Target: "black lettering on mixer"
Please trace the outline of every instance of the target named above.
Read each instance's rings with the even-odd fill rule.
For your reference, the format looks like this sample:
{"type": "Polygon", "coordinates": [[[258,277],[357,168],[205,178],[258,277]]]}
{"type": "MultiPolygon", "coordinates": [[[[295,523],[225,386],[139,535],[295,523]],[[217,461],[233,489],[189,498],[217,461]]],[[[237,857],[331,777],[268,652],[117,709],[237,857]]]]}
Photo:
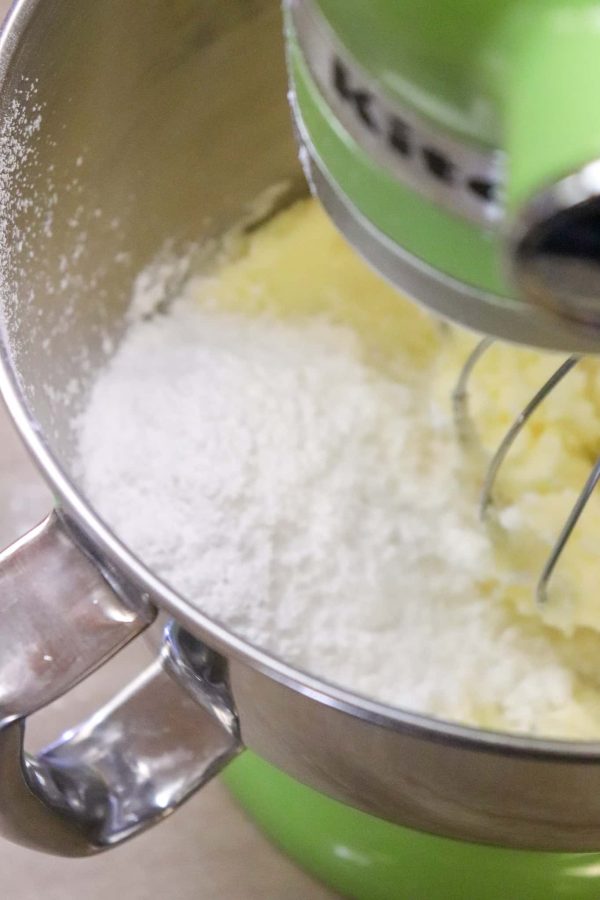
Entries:
{"type": "Polygon", "coordinates": [[[454,170],[454,166],[447,156],[440,152],[429,147],[424,147],[422,150],[423,157],[427,170],[435,177],[439,180],[446,183],[452,183],[454,170]]]}
{"type": "Polygon", "coordinates": [[[487,201],[492,202],[496,199],[497,189],[497,185],[489,180],[477,178],[473,178],[468,181],[467,185],[470,191],[487,201]]]}
{"type": "Polygon", "coordinates": [[[391,117],[388,133],[388,142],[391,147],[403,156],[407,157],[412,154],[412,149],[411,128],[404,120],[396,116],[391,117]]]}
{"type": "MultiPolygon", "coordinates": [[[[454,146],[450,141],[440,141],[440,145],[434,144],[431,127],[421,129],[410,122],[410,116],[404,117],[390,111],[390,102],[379,96],[375,90],[366,86],[354,67],[341,60],[337,54],[332,54],[329,87],[350,113],[358,129],[366,127],[372,139],[380,140],[393,156],[404,161],[407,174],[411,174],[413,180],[426,178],[461,192],[483,208],[497,203],[498,186],[496,179],[469,170],[469,156],[462,153],[459,145],[454,146]]],[[[358,141],[360,132],[353,132],[350,119],[345,123],[358,141]]]]}
{"type": "Polygon", "coordinates": [[[339,96],[350,103],[361,120],[372,131],[377,131],[377,126],[372,116],[370,108],[374,100],[373,96],[366,90],[362,88],[355,88],[350,85],[350,76],[347,69],[340,60],[336,58],[333,65],[333,74],[334,86],[339,96]]]}

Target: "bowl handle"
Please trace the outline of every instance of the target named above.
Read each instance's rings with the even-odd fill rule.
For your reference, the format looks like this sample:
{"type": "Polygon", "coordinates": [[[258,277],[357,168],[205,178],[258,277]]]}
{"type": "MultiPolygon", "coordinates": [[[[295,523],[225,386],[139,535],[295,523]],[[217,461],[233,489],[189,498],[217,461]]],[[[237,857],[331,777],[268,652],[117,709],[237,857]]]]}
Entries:
{"type": "Polygon", "coordinates": [[[14,842],[61,856],[85,856],[114,846],[164,818],[241,750],[237,721],[229,699],[222,659],[171,624],[166,628],[159,656],[138,678],[86,722],[68,732],[34,758],[23,750],[26,717],[59,697],[103,663],[150,624],[156,612],[147,604],[117,592],[73,538],[59,514],[52,513],[44,522],[0,556],[0,833],[14,842]]]}

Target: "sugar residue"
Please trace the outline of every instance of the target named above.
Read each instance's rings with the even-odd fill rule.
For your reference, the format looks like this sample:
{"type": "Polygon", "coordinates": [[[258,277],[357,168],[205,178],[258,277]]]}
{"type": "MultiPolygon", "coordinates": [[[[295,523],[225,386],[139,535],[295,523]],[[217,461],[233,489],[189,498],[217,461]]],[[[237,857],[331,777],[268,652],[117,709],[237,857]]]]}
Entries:
{"type": "MultiPolygon", "coordinates": [[[[96,383],[79,426],[79,455],[85,491],[100,513],[140,557],[192,603],[249,640],[294,664],[360,693],[400,707],[472,723],[520,731],[589,737],[599,729],[594,709],[585,702],[585,686],[562,652],[560,640],[538,621],[518,615],[504,600],[513,573],[497,571],[491,539],[477,518],[477,504],[463,477],[464,462],[446,417],[435,406],[415,362],[416,331],[396,348],[393,368],[373,360],[373,346],[340,314],[339,280],[345,278],[361,293],[369,283],[374,304],[380,291],[389,291],[329,231],[301,285],[295,280],[289,292],[302,298],[291,315],[278,315],[265,299],[270,290],[281,291],[295,270],[291,260],[278,257],[282,225],[275,223],[273,235],[245,248],[255,267],[251,283],[223,272],[193,281],[168,311],[136,321],[96,383]],[[322,313],[308,315],[302,305],[313,289],[331,300],[322,313]],[[270,288],[255,275],[261,270],[279,273],[270,288]],[[324,288],[322,267],[333,266],[324,288]]],[[[292,223],[299,233],[285,238],[303,254],[302,227],[316,228],[310,206],[292,223]]]]}

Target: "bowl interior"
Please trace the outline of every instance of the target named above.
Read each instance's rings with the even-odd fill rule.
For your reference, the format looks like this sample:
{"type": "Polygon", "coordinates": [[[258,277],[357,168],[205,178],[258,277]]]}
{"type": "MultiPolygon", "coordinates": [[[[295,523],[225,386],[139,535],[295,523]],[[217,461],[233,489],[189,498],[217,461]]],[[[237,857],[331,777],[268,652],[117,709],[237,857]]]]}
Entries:
{"type": "MultiPolygon", "coordinates": [[[[277,0],[55,0],[51,3],[18,3],[2,45],[0,99],[0,293],[11,364],[18,377],[32,417],[69,476],[76,479],[71,422],[98,367],[117,348],[137,274],[152,262],[199,247],[237,221],[265,190],[280,183],[295,192],[302,181],[287,104],[281,15],[277,0]]],[[[167,300],[181,271],[173,270],[159,284],[167,300]]]]}

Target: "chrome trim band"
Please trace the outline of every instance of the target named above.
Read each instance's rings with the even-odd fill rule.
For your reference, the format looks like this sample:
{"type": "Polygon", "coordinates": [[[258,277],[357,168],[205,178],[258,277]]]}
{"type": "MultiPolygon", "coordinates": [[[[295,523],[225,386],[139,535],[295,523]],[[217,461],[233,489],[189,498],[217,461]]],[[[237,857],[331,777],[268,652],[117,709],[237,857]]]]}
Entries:
{"type": "Polygon", "coordinates": [[[509,342],[544,349],[583,353],[597,353],[600,349],[600,334],[577,322],[567,322],[564,318],[531,303],[486,292],[455,279],[414,256],[377,229],[343,193],[328,172],[311,142],[292,90],[290,98],[298,139],[303,149],[301,154],[304,170],[312,192],[318,197],[332,220],[346,238],[380,274],[420,304],[446,319],[480,333],[501,338],[509,342]]]}
{"type": "Polygon", "coordinates": [[[600,343],[600,160],[594,160],[547,187],[529,201],[520,211],[512,226],[510,240],[512,277],[520,292],[529,302],[550,310],[567,320],[578,322],[596,334],[600,343]]]}
{"type": "Polygon", "coordinates": [[[458,139],[385,93],[377,82],[353,57],[337,37],[312,0],[288,0],[292,31],[311,76],[334,116],[361,149],[399,181],[448,211],[484,227],[492,226],[503,216],[499,198],[505,179],[503,153],[458,139]]]}

